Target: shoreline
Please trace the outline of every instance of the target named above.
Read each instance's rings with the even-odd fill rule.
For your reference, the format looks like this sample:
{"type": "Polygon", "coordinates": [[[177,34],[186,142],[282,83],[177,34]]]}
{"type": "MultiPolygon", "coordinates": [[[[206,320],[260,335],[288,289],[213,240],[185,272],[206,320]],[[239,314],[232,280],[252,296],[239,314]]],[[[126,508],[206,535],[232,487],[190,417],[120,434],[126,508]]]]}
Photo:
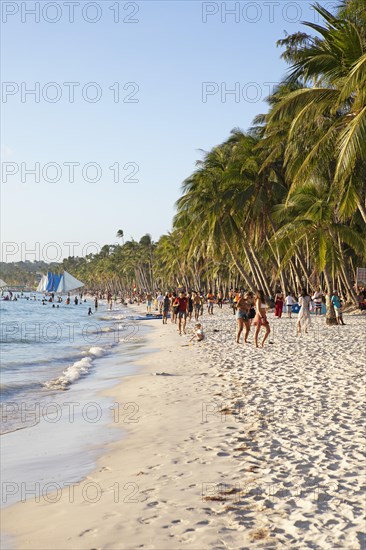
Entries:
{"type": "Polygon", "coordinates": [[[306,547],[310,540],[315,548],[362,548],[360,518],[363,502],[357,477],[362,468],[362,444],[360,435],[363,413],[357,406],[362,405],[362,348],[350,332],[359,319],[348,317],[349,326],[339,329],[318,324],[309,336],[301,339],[289,338],[290,323],[271,319],[273,345],[260,350],[233,344],[235,321],[226,308],[221,313],[216,309],[213,318],[202,317],[207,336],[205,342],[188,345],[188,338],[180,337],[171,323],[163,327],[159,321],[143,322],[154,329],[147,334],[147,347],[159,350],[132,363],[139,369],[102,393],[113,396],[119,404],[119,422],[111,425],[125,430],[124,438],[108,445],[92,473],[53,502],[51,493],[39,502],[20,503],[4,510],[2,522],[5,533],[12,536],[16,548],[29,549],[149,549],[212,548],[306,547]],[[344,360],[352,357],[356,345],[361,357],[356,357],[346,379],[335,348],[341,340],[346,347],[344,360]],[[315,357],[314,367],[309,362],[309,355],[319,348],[319,342],[324,342],[324,353],[315,357]]]}
{"type": "MultiPolygon", "coordinates": [[[[1,437],[2,451],[2,500],[1,505],[2,509],[32,497],[32,492],[41,492],[43,486],[49,485],[48,492],[59,490],[73,482],[77,483],[95,469],[97,461],[109,443],[124,437],[124,430],[119,434],[111,430],[115,416],[113,392],[108,392],[123,381],[123,377],[133,375],[137,369],[133,362],[147,352],[143,348],[145,330],[140,338],[128,337],[110,353],[100,358],[90,373],[70,386],[68,390],[51,393],[45,401],[36,403],[36,408],[30,403],[24,409],[24,421],[28,422],[24,427],[4,433],[1,437]]],[[[6,421],[6,412],[3,417],[6,421]]]]}

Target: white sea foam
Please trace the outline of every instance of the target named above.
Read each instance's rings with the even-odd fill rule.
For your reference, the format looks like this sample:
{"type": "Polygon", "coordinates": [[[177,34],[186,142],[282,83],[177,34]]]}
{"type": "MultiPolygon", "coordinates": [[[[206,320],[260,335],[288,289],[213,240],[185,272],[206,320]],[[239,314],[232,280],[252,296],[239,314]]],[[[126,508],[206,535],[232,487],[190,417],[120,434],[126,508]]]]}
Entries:
{"type": "Polygon", "coordinates": [[[106,354],[109,350],[110,346],[104,348],[95,346],[94,346],[84,353],[85,357],[81,358],[65,369],[62,375],[58,378],[45,383],[44,386],[50,389],[66,389],[70,385],[84,376],[88,374],[96,357],[100,357],[106,354]]]}

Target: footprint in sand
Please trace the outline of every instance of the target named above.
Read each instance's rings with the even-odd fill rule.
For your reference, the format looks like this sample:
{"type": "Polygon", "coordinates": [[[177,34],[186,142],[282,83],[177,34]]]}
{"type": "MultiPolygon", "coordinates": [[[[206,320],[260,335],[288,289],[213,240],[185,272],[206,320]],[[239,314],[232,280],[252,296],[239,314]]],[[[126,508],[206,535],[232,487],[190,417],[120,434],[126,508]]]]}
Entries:
{"type": "Polygon", "coordinates": [[[142,517],[138,518],[139,523],[146,524],[150,524],[150,522],[159,517],[156,515],[149,517],[142,517]]]}
{"type": "Polygon", "coordinates": [[[81,537],[88,533],[92,534],[98,531],[95,529],[89,528],[91,529],[87,529],[81,532],[78,536],[81,537]]]}

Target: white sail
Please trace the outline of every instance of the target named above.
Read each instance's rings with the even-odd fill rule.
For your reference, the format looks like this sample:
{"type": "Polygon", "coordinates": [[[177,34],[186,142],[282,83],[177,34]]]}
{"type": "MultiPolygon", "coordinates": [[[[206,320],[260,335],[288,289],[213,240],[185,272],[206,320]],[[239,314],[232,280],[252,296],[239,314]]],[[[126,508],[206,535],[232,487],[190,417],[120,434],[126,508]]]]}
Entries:
{"type": "Polygon", "coordinates": [[[40,281],[36,290],[38,292],[45,292],[47,284],[48,279],[46,275],[43,275],[40,281]]]}
{"type": "Polygon", "coordinates": [[[9,286],[4,280],[0,279],[0,288],[4,288],[9,286]]]}
{"type": "Polygon", "coordinates": [[[84,286],[84,285],[85,284],[78,280],[70,274],[68,272],[64,271],[56,292],[59,293],[63,293],[71,291],[84,286]]]}

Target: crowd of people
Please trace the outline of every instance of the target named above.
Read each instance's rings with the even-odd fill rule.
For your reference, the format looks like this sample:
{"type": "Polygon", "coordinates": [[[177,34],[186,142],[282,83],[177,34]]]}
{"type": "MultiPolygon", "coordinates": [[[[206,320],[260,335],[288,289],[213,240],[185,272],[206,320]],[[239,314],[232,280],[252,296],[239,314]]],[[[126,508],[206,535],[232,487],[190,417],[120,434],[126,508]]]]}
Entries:
{"type": "MultiPolygon", "coordinates": [[[[280,319],[285,312],[288,318],[292,318],[293,312],[297,314],[297,334],[307,333],[311,322],[311,312],[316,316],[324,315],[332,307],[337,325],[345,325],[343,318],[343,304],[344,300],[341,295],[336,289],[330,294],[317,287],[311,296],[305,288],[300,291],[296,299],[290,292],[285,295],[279,288],[274,296],[266,297],[262,289],[255,292],[232,289],[226,293],[220,288],[216,293],[209,289],[207,293],[200,291],[188,291],[182,289],[172,292],[130,291],[113,294],[109,291],[105,294],[99,292],[94,294],[94,308],[96,312],[100,301],[106,299],[108,309],[112,309],[114,304],[118,302],[125,305],[132,304],[146,304],[146,315],[159,315],[164,325],[168,323],[168,318],[177,325],[177,329],[180,335],[186,334],[187,323],[194,318],[195,324],[195,333],[193,337],[200,341],[204,339],[203,327],[201,319],[206,306],[208,315],[214,315],[215,305],[222,310],[223,304],[228,305],[236,317],[237,328],[236,335],[236,342],[247,344],[250,331],[254,326],[254,343],[256,347],[263,347],[271,331],[267,315],[268,310],[273,310],[275,319],[280,319]],[[262,337],[259,343],[259,337],[262,332],[262,337]]],[[[360,310],[366,311],[366,288],[357,288],[357,297],[360,310]]],[[[41,302],[61,303],[63,298],[52,293],[48,297],[44,296],[41,302]]],[[[72,300],[76,306],[86,301],[82,292],[72,300]]],[[[71,304],[71,296],[69,292],[65,300],[66,305],[71,304]]],[[[93,315],[92,310],[89,306],[87,315],[93,315]]]]}
{"type": "Polygon", "coordinates": [[[305,288],[300,291],[296,299],[290,292],[285,296],[279,289],[274,297],[266,297],[262,289],[255,293],[250,291],[231,290],[225,295],[222,289],[215,294],[211,289],[206,293],[199,291],[186,292],[184,288],[176,292],[141,293],[129,297],[129,303],[146,303],[146,315],[160,314],[163,324],[168,324],[168,317],[177,327],[179,335],[186,334],[187,324],[193,317],[195,321],[195,332],[193,337],[200,341],[204,339],[203,327],[200,319],[206,307],[208,315],[214,315],[214,307],[222,308],[225,303],[231,308],[237,323],[236,342],[247,344],[250,331],[254,327],[254,343],[256,347],[263,347],[269,336],[271,330],[267,315],[268,311],[273,309],[275,319],[281,319],[283,313],[287,314],[288,318],[292,318],[293,313],[297,313],[297,334],[308,333],[311,321],[311,312],[316,316],[322,316],[328,307],[334,308],[335,317],[338,325],[344,325],[342,307],[344,302],[336,289],[330,295],[318,288],[310,295],[305,288]]]}

